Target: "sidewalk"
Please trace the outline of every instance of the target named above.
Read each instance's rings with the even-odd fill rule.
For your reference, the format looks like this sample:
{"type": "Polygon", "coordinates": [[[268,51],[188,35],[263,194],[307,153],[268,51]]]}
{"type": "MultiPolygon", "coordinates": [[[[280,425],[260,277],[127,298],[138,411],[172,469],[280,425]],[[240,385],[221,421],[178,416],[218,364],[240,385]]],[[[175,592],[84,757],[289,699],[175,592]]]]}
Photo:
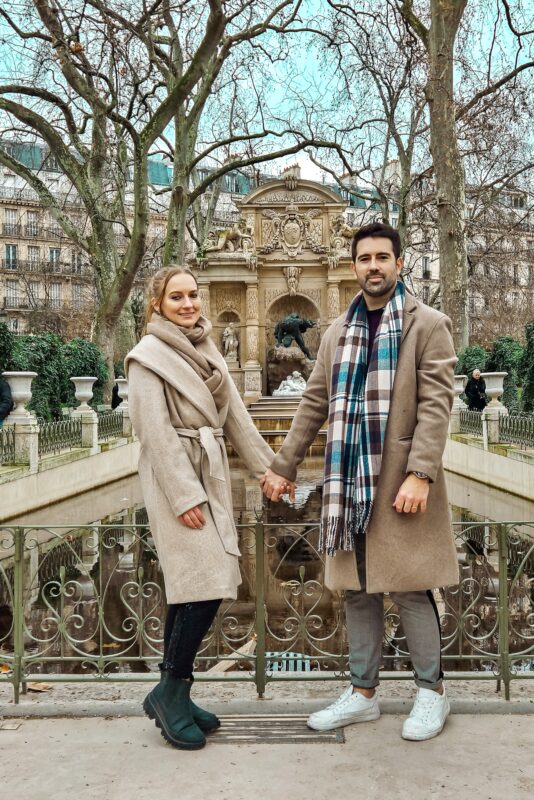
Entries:
{"type": "MultiPolygon", "coordinates": [[[[534,682],[514,686],[516,697],[509,705],[491,696],[495,685],[471,687],[464,698],[460,697],[463,687],[450,683],[449,692],[454,710],[441,736],[424,743],[406,742],[399,737],[405,708],[409,709],[414,688],[409,684],[384,684],[381,690],[383,715],[378,721],[345,728],[346,743],[322,743],[246,744],[223,743],[214,733],[205,749],[190,754],[167,746],[152,722],[140,715],[139,700],[148,687],[137,685],[54,685],[47,696],[28,694],[17,709],[12,704],[7,686],[0,687],[0,713],[20,728],[0,730],[2,796],[14,800],[146,800],[270,800],[286,798],[293,800],[427,800],[434,797],[444,800],[526,800],[534,795],[534,713],[524,713],[533,707],[534,682]],[[51,709],[70,716],[24,718],[22,714],[45,714],[51,709]],[[479,713],[457,713],[469,705],[479,713]],[[100,715],[72,717],[73,713],[100,715]],[[519,691],[525,685],[527,695],[519,691]]],[[[298,683],[269,686],[266,700],[255,700],[253,687],[242,684],[207,685],[195,683],[195,697],[210,697],[209,707],[221,714],[306,714],[338,695],[342,687],[339,683],[310,686],[298,683]]]]}

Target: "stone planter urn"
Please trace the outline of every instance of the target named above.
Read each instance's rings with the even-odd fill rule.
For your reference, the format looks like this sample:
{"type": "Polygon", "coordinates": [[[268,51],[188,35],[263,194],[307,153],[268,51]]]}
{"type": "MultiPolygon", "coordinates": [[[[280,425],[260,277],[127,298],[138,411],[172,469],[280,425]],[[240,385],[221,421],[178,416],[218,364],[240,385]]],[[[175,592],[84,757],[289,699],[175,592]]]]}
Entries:
{"type": "Polygon", "coordinates": [[[5,422],[9,424],[14,423],[29,423],[35,420],[35,416],[29,411],[25,407],[32,397],[31,385],[34,378],[38,376],[36,372],[3,372],[2,375],[9,385],[15,406],[6,419],[5,422]]]}
{"type": "Polygon", "coordinates": [[[454,375],[454,386],[455,396],[453,404],[453,409],[459,409],[467,407],[465,403],[460,396],[464,391],[465,386],[467,379],[467,375],[454,375]]]}
{"type": "Polygon", "coordinates": [[[128,383],[127,379],[123,377],[115,378],[118,388],[118,394],[122,401],[120,408],[123,412],[128,410],[128,383]]]}
{"type": "Polygon", "coordinates": [[[486,386],[486,394],[491,398],[486,409],[499,409],[500,413],[508,413],[507,409],[499,400],[503,393],[503,382],[508,373],[506,372],[492,372],[488,373],[482,373],[486,386]]]}
{"type": "Polygon", "coordinates": [[[75,410],[75,413],[93,413],[93,409],[87,404],[93,398],[93,386],[97,379],[97,376],[77,376],[69,378],[75,384],[75,395],[80,404],[75,410]]]}

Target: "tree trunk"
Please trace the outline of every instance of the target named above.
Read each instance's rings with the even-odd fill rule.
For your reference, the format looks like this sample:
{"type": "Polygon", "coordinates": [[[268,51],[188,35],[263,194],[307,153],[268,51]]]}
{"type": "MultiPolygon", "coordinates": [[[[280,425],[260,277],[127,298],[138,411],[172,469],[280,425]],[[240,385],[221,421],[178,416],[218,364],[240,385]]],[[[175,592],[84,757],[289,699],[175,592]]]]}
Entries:
{"type": "Polygon", "coordinates": [[[463,167],[458,145],[455,118],[454,89],[454,45],[457,32],[467,0],[431,0],[432,24],[428,33],[429,75],[426,91],[430,114],[430,147],[434,166],[437,204],[442,310],[451,318],[455,345],[458,349],[468,345],[468,292],[467,257],[465,235],[465,187],[463,167]]]}

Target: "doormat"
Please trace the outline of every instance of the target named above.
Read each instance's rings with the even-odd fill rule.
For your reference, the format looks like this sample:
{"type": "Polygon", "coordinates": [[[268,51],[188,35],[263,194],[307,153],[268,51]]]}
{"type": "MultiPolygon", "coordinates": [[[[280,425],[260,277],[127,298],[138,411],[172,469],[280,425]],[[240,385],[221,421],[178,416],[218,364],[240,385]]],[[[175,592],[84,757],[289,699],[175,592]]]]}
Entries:
{"type": "Polygon", "coordinates": [[[209,743],[249,744],[308,743],[345,743],[344,729],[340,728],[330,731],[314,731],[306,726],[307,715],[261,715],[257,714],[247,715],[220,715],[221,727],[215,732],[209,736],[209,743]]]}

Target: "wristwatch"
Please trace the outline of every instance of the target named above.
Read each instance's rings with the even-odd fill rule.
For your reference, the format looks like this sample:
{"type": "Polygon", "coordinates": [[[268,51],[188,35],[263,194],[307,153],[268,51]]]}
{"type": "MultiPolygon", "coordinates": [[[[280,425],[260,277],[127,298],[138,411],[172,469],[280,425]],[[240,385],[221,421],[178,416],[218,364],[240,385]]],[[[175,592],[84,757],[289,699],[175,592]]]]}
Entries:
{"type": "Polygon", "coordinates": [[[421,479],[430,480],[429,477],[426,473],[419,471],[412,471],[412,474],[416,476],[417,478],[421,479]]]}

